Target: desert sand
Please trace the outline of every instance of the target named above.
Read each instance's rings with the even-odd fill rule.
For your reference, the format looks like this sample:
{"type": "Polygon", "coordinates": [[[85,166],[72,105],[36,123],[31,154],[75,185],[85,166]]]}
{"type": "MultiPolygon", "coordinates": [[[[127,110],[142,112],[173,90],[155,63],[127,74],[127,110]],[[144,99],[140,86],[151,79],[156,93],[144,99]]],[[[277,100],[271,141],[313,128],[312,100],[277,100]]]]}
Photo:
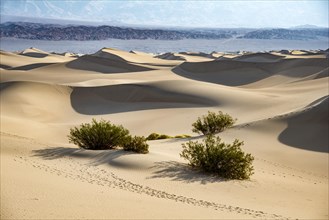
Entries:
{"type": "Polygon", "coordinates": [[[136,51],[127,52],[109,48],[104,48],[93,54],[78,57],[73,54],[54,54],[31,48],[21,52],[1,52],[0,60],[1,82],[1,219],[328,219],[328,94],[328,52],[282,51],[231,54],[214,52],[210,54],[190,52],[154,55],[136,51]],[[191,140],[202,140],[202,136],[192,133],[192,123],[201,115],[218,109],[238,119],[234,127],[218,134],[226,142],[231,142],[236,138],[244,141],[243,150],[254,155],[254,175],[247,181],[227,180],[191,169],[179,155],[182,150],[181,144],[191,140]],[[129,153],[119,149],[107,151],[87,151],[68,143],[67,136],[70,128],[89,121],[93,118],[105,119],[128,128],[132,134],[146,136],[153,132],[171,135],[188,134],[193,138],[148,141],[150,153],[145,155],[129,153]]]}

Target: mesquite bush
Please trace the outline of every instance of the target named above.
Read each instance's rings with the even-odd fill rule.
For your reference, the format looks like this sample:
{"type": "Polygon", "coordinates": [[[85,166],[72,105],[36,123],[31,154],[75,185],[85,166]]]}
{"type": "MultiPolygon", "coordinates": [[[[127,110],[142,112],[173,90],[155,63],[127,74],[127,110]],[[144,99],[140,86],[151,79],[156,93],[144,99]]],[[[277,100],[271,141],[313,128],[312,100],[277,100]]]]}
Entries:
{"type": "Polygon", "coordinates": [[[201,143],[190,141],[184,144],[182,144],[183,150],[180,155],[183,158],[189,161],[189,164],[193,167],[199,168],[207,172],[213,173],[221,177],[232,179],[237,179],[241,180],[245,179],[249,179],[253,172],[253,168],[252,164],[254,157],[249,154],[244,153],[241,149],[243,142],[236,139],[232,144],[227,144],[221,141],[220,137],[215,137],[212,135],[208,135],[201,143]]]}

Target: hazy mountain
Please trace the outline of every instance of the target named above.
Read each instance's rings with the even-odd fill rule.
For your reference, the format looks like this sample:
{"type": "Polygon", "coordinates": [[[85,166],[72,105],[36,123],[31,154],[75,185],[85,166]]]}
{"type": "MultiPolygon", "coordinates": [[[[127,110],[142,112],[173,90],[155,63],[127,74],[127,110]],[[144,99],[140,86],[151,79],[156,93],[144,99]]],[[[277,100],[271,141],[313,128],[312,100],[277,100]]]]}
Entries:
{"type": "Polygon", "coordinates": [[[240,38],[255,39],[273,39],[292,40],[308,40],[313,39],[313,40],[321,38],[328,38],[329,36],[329,29],[327,28],[314,28],[312,29],[272,29],[266,30],[262,29],[249,32],[244,35],[239,37],[240,38]]]}
{"type": "Polygon", "coordinates": [[[63,19],[47,18],[33,17],[19,16],[5,15],[1,15],[0,23],[15,22],[35,23],[48,24],[70,25],[77,25],[98,26],[104,25],[119,26],[128,26],[130,25],[114,20],[109,20],[105,22],[97,21],[86,21],[70,19],[63,19]]]}
{"type": "Polygon", "coordinates": [[[0,24],[1,32],[0,30],[1,37],[8,37],[28,39],[47,40],[103,40],[111,38],[114,39],[151,39],[168,40],[191,39],[215,39],[230,38],[236,33],[229,30],[214,30],[210,31],[194,30],[173,30],[151,29],[145,29],[122,27],[110,26],[106,25],[98,26],[72,25],[44,24],[38,23],[16,22],[8,22],[0,24]]]}
{"type": "Polygon", "coordinates": [[[325,27],[321,27],[314,25],[306,24],[304,25],[300,25],[289,28],[292,29],[316,29],[323,28],[325,27]]]}
{"type": "Polygon", "coordinates": [[[328,28],[316,28],[294,29],[249,29],[237,28],[213,29],[209,28],[187,29],[181,29],[177,28],[173,29],[157,28],[137,28],[103,25],[99,26],[87,25],[75,25],[69,24],[67,25],[57,24],[35,23],[27,22],[8,22],[0,24],[0,36],[3,37],[28,39],[41,40],[94,40],[117,39],[151,39],[168,40],[191,39],[223,39],[236,38],[259,39],[272,39],[295,40],[305,40],[327,38],[329,37],[328,28]]]}

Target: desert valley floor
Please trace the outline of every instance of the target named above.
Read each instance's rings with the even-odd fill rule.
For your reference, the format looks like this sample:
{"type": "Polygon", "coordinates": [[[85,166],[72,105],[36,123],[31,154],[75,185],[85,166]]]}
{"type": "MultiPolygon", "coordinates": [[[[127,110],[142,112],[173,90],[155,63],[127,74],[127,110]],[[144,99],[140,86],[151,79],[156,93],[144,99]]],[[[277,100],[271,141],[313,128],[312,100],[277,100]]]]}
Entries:
{"type": "Polygon", "coordinates": [[[156,55],[135,51],[128,52],[109,48],[104,48],[93,54],[78,57],[73,54],[54,54],[31,48],[21,52],[0,51],[1,85],[1,219],[201,219],[328,219],[328,94],[328,51],[278,51],[274,52],[230,54],[226,53],[169,53],[156,55]],[[236,138],[244,141],[243,150],[254,155],[254,174],[248,181],[226,180],[193,170],[179,155],[182,150],[181,144],[191,139],[198,140],[203,137],[192,132],[192,124],[198,117],[208,112],[220,110],[238,119],[234,127],[218,134],[226,142],[231,142],[236,138]],[[188,134],[193,138],[148,141],[150,153],[143,155],[126,152],[120,149],[107,151],[87,151],[68,143],[67,136],[70,128],[92,120],[92,118],[108,120],[128,128],[132,134],[146,136],[153,132],[171,135],[188,134]]]}

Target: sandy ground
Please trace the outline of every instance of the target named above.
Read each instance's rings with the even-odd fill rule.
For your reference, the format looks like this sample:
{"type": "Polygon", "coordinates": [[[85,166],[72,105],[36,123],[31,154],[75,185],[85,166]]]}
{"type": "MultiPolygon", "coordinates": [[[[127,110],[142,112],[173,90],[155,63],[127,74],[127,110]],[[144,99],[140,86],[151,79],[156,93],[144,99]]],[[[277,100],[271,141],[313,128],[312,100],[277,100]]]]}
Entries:
{"type": "Polygon", "coordinates": [[[228,54],[224,53],[169,53],[156,55],[135,51],[127,52],[109,48],[104,48],[94,54],[78,57],[73,54],[52,54],[33,48],[17,53],[0,51],[1,85],[1,219],[328,219],[328,93],[328,53],[323,51],[302,51],[228,54]],[[110,151],[87,151],[68,143],[67,136],[71,127],[96,119],[105,119],[128,128],[133,134],[146,136],[153,132],[171,135],[190,134],[195,141],[203,138],[191,132],[191,123],[209,110],[226,112],[238,119],[234,127],[217,135],[227,142],[231,142],[236,138],[244,141],[243,150],[254,155],[255,174],[247,181],[226,180],[192,170],[179,155],[182,150],[181,144],[189,139],[176,139],[149,141],[150,154],[142,155],[125,152],[119,149],[110,151]]]}

